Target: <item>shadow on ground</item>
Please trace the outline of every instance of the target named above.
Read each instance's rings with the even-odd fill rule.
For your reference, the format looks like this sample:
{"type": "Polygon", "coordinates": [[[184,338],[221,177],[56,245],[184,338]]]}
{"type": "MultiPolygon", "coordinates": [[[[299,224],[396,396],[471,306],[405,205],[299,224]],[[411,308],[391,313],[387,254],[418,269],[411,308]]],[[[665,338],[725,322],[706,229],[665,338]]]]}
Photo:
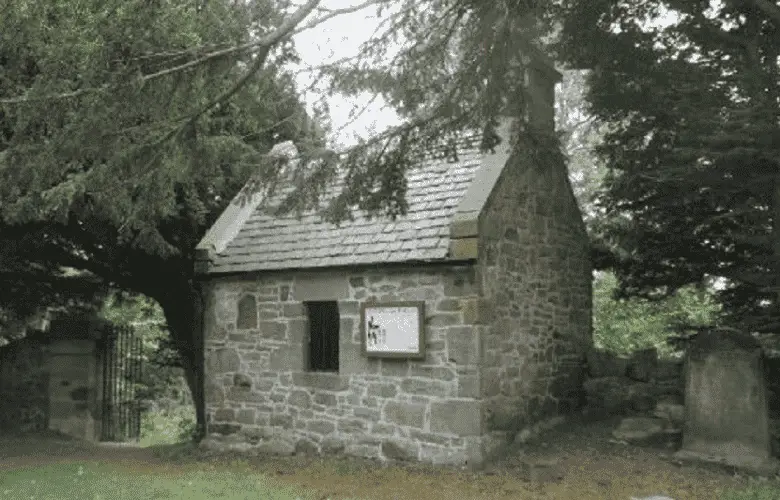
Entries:
{"type": "Polygon", "coordinates": [[[615,421],[594,422],[572,421],[524,445],[515,447],[511,455],[480,472],[473,472],[419,465],[382,465],[369,460],[338,458],[247,456],[232,454],[207,454],[188,444],[158,446],[146,448],[131,445],[107,444],[94,445],[64,438],[56,435],[0,437],[0,475],[16,469],[57,462],[108,462],[132,472],[174,474],[192,470],[231,469],[264,474],[280,484],[303,488],[317,493],[316,498],[352,498],[448,500],[452,498],[512,498],[531,499],[626,500],[635,497],[665,494],[677,500],[719,498],[723,491],[747,486],[748,478],[721,467],[677,463],[672,457],[673,450],[631,447],[614,441],[610,433],[615,421]]]}

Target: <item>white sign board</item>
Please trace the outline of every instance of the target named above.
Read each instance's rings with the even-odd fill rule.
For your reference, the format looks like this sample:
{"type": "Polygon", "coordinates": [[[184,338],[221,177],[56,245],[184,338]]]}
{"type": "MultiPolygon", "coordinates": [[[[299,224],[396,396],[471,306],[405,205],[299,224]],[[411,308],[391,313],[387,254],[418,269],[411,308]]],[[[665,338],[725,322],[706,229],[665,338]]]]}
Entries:
{"type": "Polygon", "coordinates": [[[375,305],[364,305],[362,309],[362,328],[364,352],[369,356],[392,357],[424,357],[424,337],[422,333],[424,314],[423,303],[410,302],[375,305]]]}

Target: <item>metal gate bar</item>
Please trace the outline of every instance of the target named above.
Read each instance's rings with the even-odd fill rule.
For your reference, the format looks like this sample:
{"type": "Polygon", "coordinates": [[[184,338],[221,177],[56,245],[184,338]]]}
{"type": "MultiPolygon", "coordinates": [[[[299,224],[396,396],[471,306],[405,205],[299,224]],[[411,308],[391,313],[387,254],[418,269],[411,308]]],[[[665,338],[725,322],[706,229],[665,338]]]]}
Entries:
{"type": "Polygon", "coordinates": [[[135,337],[133,328],[129,325],[111,325],[104,337],[102,347],[103,379],[102,424],[101,441],[117,441],[138,440],[140,436],[140,405],[136,393],[136,386],[142,375],[141,339],[135,337]]]}

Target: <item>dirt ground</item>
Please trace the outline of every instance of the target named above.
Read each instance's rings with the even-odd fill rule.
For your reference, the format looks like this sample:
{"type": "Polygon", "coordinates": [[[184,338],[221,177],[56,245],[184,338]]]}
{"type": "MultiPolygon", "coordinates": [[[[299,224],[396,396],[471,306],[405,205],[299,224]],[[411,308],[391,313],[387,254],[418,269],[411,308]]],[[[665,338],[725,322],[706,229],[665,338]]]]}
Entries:
{"type": "Polygon", "coordinates": [[[640,448],[614,442],[610,434],[614,421],[592,423],[580,422],[566,424],[515,450],[512,455],[481,472],[471,472],[417,465],[383,466],[369,460],[301,457],[250,457],[236,462],[236,456],[220,455],[183,454],[180,448],[139,448],[134,446],[105,444],[95,445],[53,438],[0,438],[0,473],[18,468],[62,461],[73,462],[106,461],[139,472],[170,474],[194,469],[231,467],[254,471],[274,477],[279,483],[317,492],[317,498],[411,499],[442,500],[454,498],[529,499],[626,500],[635,497],[663,494],[676,499],[717,499],[724,490],[747,487],[749,478],[722,467],[706,465],[683,464],[675,462],[669,449],[640,448]]]}

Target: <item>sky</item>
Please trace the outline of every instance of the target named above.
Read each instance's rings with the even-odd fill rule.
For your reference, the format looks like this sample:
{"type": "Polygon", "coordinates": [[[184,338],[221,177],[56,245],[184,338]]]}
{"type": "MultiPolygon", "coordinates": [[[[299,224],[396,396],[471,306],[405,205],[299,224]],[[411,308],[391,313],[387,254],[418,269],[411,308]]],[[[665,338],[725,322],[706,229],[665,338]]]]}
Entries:
{"type": "MultiPolygon", "coordinates": [[[[316,27],[298,34],[294,38],[295,44],[302,61],[299,70],[357,54],[361,43],[369,39],[379,23],[374,8],[367,8],[358,12],[337,16],[316,27]]],[[[367,137],[373,129],[380,131],[399,122],[394,112],[384,107],[380,97],[373,104],[369,104],[365,111],[353,120],[350,116],[350,111],[363,109],[374,96],[366,94],[357,100],[334,96],[327,99],[330,108],[333,130],[338,132],[332,138],[336,144],[345,146],[356,143],[355,133],[367,137]]],[[[353,0],[326,0],[321,4],[327,8],[345,8],[362,2],[353,0]]],[[[297,77],[299,89],[304,89],[310,86],[313,80],[311,72],[300,72],[297,77]]],[[[324,90],[316,89],[306,93],[305,100],[311,105],[321,98],[324,90]]]]}

